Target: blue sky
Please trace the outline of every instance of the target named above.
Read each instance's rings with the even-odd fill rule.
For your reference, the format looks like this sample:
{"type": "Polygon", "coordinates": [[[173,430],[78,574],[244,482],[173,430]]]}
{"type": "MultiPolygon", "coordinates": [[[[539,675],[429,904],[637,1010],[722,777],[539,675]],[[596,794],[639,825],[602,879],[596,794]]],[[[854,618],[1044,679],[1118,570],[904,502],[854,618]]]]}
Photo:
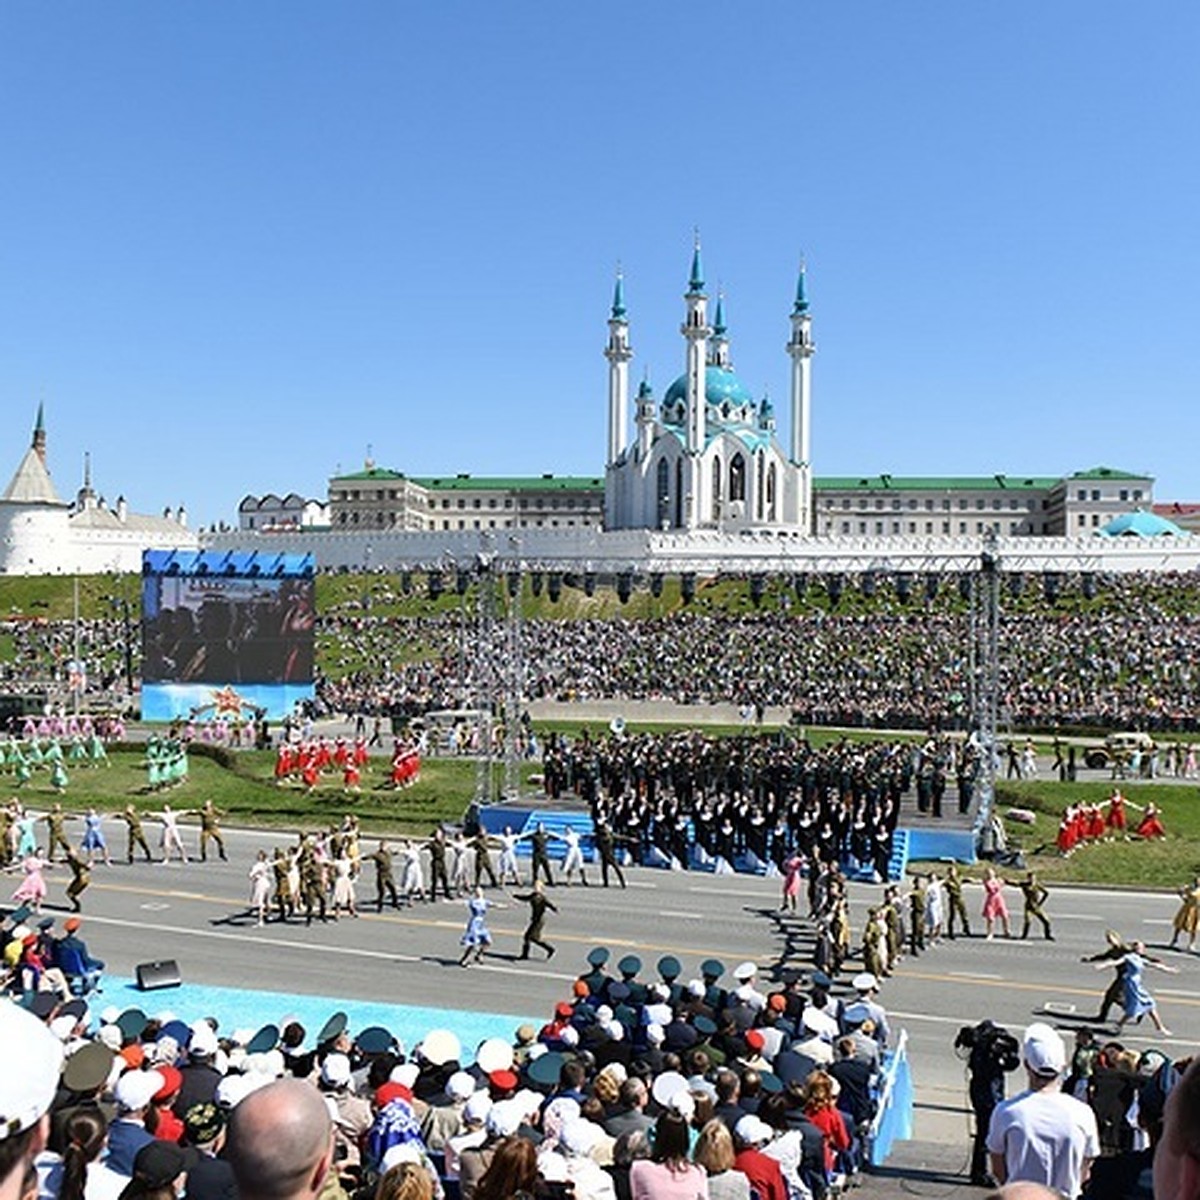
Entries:
{"type": "Polygon", "coordinates": [[[0,475],[16,467],[40,399],[46,400],[52,470],[62,493],[72,493],[89,449],[97,489],[144,512],[185,501],[195,524],[234,519],[241,496],[269,490],[324,495],[327,476],[366,457],[408,473],[600,473],[605,449],[605,323],[616,262],[624,266],[635,363],[660,393],[683,368],[680,320],[694,226],[700,227],[710,289],[725,287],[735,367],[755,395],[767,389],[786,423],[788,315],[800,253],[806,256],[815,335],[813,459],[817,473],[1060,473],[1102,464],[1155,473],[1158,499],[1200,499],[1196,462],[1200,428],[1200,125],[1200,6],[1176,2],[1137,9],[1103,0],[987,5],[951,0],[834,3],[395,4],[378,2],[29,3],[0,5],[0,475]]]}

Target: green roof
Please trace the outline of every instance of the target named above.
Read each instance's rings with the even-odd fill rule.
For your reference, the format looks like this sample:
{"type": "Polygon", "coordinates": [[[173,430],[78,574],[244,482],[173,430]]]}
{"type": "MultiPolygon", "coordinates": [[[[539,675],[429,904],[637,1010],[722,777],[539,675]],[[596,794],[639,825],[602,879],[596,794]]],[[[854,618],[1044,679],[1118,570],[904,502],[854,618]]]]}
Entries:
{"type": "Polygon", "coordinates": [[[1108,479],[1117,480],[1146,480],[1154,478],[1146,473],[1131,473],[1103,466],[1099,466],[1088,470],[1073,473],[1069,478],[1073,479],[1102,480],[1108,479]]]}
{"type": "Polygon", "coordinates": [[[604,491],[604,480],[596,477],[558,476],[551,474],[527,477],[476,477],[469,474],[460,474],[447,477],[413,477],[412,482],[433,491],[480,490],[511,491],[604,491]]]}
{"type": "Polygon", "coordinates": [[[358,472],[338,475],[333,478],[335,482],[347,481],[402,480],[407,477],[403,474],[383,468],[373,467],[358,472]]]}
{"type": "Polygon", "coordinates": [[[818,476],[814,478],[814,491],[976,491],[1013,490],[1020,491],[1047,490],[1060,481],[1055,477],[1012,477],[1001,474],[989,476],[941,477],[898,476],[884,474],[870,477],[844,477],[818,476]]]}

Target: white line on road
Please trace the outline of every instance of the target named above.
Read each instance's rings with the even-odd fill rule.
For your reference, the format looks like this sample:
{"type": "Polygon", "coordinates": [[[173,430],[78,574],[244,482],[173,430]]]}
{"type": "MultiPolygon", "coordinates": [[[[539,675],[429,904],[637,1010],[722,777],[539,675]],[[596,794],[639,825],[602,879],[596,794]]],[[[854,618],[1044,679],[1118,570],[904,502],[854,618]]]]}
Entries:
{"type": "Polygon", "coordinates": [[[1105,918],[1095,914],[1071,913],[1060,913],[1056,912],[1051,914],[1055,920],[1103,921],[1105,918]]]}
{"type": "Polygon", "coordinates": [[[1006,977],[1000,974],[993,974],[977,972],[962,972],[952,971],[946,973],[956,978],[971,979],[1001,980],[1006,977]]]}
{"type": "Polygon", "coordinates": [[[722,896],[728,896],[747,897],[762,900],[764,896],[771,894],[763,891],[736,890],[713,887],[701,887],[693,886],[688,888],[688,892],[710,895],[718,894],[722,896]]]}
{"type": "Polygon", "coordinates": [[[1173,924],[1173,921],[1169,919],[1164,919],[1144,918],[1142,923],[1146,925],[1167,926],[1173,924]]]}
{"type": "Polygon", "coordinates": [[[702,920],[708,919],[705,914],[693,912],[662,910],[659,914],[661,917],[679,919],[702,920]]]}

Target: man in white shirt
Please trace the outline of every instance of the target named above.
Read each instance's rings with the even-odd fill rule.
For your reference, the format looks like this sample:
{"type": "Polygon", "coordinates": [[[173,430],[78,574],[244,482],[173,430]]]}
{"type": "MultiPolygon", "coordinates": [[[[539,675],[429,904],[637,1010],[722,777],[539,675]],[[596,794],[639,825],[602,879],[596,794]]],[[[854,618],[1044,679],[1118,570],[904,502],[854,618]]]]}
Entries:
{"type": "Polygon", "coordinates": [[[1067,1065],[1066,1048],[1060,1035],[1045,1023],[1035,1023],[1026,1028],[1023,1041],[1023,1059],[1028,1081],[1028,1089],[995,1107],[986,1137],[992,1172],[1000,1182],[1023,1181],[1043,1184],[1070,1198],[1078,1196],[1088,1177],[1091,1163],[1099,1152],[1098,1130],[1092,1108],[1061,1091],[1061,1076],[1067,1065]]]}

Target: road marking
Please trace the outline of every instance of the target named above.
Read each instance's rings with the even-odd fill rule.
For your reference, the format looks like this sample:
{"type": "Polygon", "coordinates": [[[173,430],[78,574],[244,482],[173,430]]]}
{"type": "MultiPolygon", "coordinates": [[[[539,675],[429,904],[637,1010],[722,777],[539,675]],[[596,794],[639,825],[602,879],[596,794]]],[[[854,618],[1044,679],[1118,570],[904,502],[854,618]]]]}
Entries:
{"type": "MultiPolygon", "coordinates": [[[[1009,990],[1030,992],[1037,991],[1044,993],[1047,984],[1039,982],[1024,982],[1000,978],[990,978],[976,977],[975,981],[981,988],[1004,988],[1009,990]]],[[[962,983],[964,979],[952,973],[941,974],[903,970],[897,973],[897,978],[944,983],[962,983]]],[[[1056,990],[1065,995],[1096,997],[1098,989],[1077,987],[1055,984],[1056,990]]],[[[1191,1006],[1200,1007],[1200,999],[1194,1000],[1184,999],[1178,1002],[1191,1006]]]]}
{"type": "Polygon", "coordinates": [[[1003,976],[996,974],[976,972],[962,972],[952,971],[947,973],[954,978],[992,980],[1001,980],[1003,976]]]}
{"type": "Polygon", "coordinates": [[[1167,926],[1172,925],[1173,921],[1170,919],[1164,919],[1144,918],[1142,923],[1146,925],[1167,926]]]}
{"type": "Polygon", "coordinates": [[[718,894],[723,897],[727,896],[744,897],[762,900],[766,895],[770,895],[771,891],[754,891],[727,889],[721,888],[717,894],[712,887],[701,887],[693,886],[686,889],[690,892],[709,895],[718,894]]]}
{"type": "Polygon", "coordinates": [[[1105,918],[1095,914],[1071,913],[1061,913],[1055,912],[1050,915],[1056,920],[1103,921],[1105,918]]]}
{"type": "Polygon", "coordinates": [[[666,918],[696,920],[703,920],[707,919],[705,914],[694,912],[663,910],[659,912],[659,916],[666,918]]]}

